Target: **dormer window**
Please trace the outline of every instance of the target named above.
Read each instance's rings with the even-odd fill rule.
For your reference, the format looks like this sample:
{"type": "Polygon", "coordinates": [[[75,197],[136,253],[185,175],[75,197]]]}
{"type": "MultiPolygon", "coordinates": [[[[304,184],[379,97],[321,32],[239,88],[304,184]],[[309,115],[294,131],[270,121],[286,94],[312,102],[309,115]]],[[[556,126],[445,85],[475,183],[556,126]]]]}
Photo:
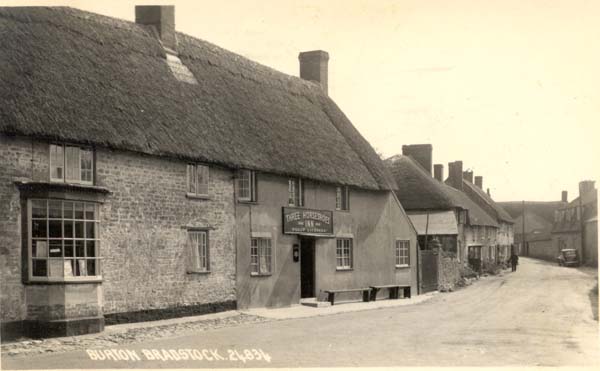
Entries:
{"type": "Polygon", "coordinates": [[[50,181],[55,182],[78,183],[92,185],[94,182],[94,161],[93,150],[90,148],[57,144],[50,144],[50,181]]]}

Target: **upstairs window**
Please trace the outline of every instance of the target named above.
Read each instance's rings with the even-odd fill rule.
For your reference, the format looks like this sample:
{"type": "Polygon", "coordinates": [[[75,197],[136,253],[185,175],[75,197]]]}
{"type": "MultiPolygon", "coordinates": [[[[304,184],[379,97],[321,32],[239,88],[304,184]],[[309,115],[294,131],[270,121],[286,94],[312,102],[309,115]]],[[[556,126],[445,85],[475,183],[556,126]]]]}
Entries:
{"type": "Polygon", "coordinates": [[[256,175],[254,171],[248,170],[239,170],[237,175],[236,182],[237,188],[237,197],[239,201],[253,202],[257,200],[256,189],[256,175]]]}
{"type": "Polygon", "coordinates": [[[410,263],[409,254],[410,240],[397,240],[395,247],[395,267],[407,267],[410,263]]]}
{"type": "Polygon", "coordinates": [[[189,244],[191,251],[191,255],[192,259],[191,264],[191,272],[197,272],[206,273],[210,271],[209,251],[208,236],[208,231],[188,231],[189,240],[189,244]]]}
{"type": "Polygon", "coordinates": [[[65,182],[70,183],[93,184],[93,175],[94,171],[93,160],[93,151],[89,148],[52,144],[50,144],[50,180],[54,182],[65,182]]]}
{"type": "Polygon", "coordinates": [[[340,210],[345,211],[349,210],[349,190],[347,186],[340,186],[336,187],[336,210],[340,210]]]}
{"type": "Polygon", "coordinates": [[[251,275],[268,275],[272,274],[272,254],[271,239],[267,238],[252,238],[251,240],[250,259],[251,257],[250,265],[250,269],[251,275]]]}
{"type": "Polygon", "coordinates": [[[304,187],[302,179],[297,178],[295,179],[288,179],[288,205],[291,206],[301,207],[304,206],[304,187]]]}
{"type": "Polygon", "coordinates": [[[208,196],[209,182],[209,167],[205,165],[195,164],[187,164],[187,194],[195,196],[208,196]]]}

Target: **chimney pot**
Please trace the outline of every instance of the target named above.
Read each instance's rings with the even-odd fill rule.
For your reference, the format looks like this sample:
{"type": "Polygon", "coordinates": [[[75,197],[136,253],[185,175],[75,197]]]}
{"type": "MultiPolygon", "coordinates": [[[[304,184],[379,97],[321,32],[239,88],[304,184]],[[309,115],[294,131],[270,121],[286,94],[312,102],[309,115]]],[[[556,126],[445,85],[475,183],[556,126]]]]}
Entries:
{"type": "Polygon", "coordinates": [[[439,181],[442,182],[443,182],[443,164],[435,164],[434,167],[434,178],[439,181]]]}
{"type": "Polygon", "coordinates": [[[448,173],[449,185],[457,189],[462,191],[463,189],[462,174],[463,176],[462,165],[463,167],[462,161],[456,161],[448,164],[448,173]]]}
{"type": "Polygon", "coordinates": [[[166,5],[162,6],[154,5],[137,5],[135,8],[135,20],[137,24],[152,26],[156,29],[158,36],[164,47],[168,48],[174,51],[177,51],[177,40],[175,28],[175,9],[173,5],[166,5]]]}
{"type": "Polygon", "coordinates": [[[432,149],[433,149],[431,144],[414,144],[412,145],[402,145],[402,151],[403,155],[408,156],[412,158],[424,168],[426,172],[430,175],[432,174],[432,149]]]}
{"type": "Polygon", "coordinates": [[[479,189],[483,189],[482,187],[483,177],[481,176],[475,176],[475,184],[479,189]]]}
{"type": "Polygon", "coordinates": [[[487,195],[491,197],[490,190],[491,189],[487,188],[487,195]]]}
{"type": "Polygon", "coordinates": [[[565,190],[563,190],[561,194],[561,201],[567,203],[568,201],[568,192],[565,190]]]}
{"type": "Polygon", "coordinates": [[[320,50],[316,50],[312,51],[302,52],[299,54],[300,70],[300,78],[311,81],[315,81],[319,83],[326,94],[328,93],[328,65],[329,55],[327,52],[320,50]]]}
{"type": "Polygon", "coordinates": [[[473,171],[468,170],[463,172],[463,178],[471,183],[473,183],[473,171]]]}

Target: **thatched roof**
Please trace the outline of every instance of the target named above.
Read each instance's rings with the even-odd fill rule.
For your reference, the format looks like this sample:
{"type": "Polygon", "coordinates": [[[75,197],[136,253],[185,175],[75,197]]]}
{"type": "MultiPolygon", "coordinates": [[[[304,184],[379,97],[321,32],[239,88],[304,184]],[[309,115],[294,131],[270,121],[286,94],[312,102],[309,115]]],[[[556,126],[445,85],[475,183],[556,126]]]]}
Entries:
{"type": "MultiPolygon", "coordinates": [[[[567,202],[557,201],[525,201],[525,208],[526,212],[532,212],[545,219],[550,223],[554,223],[554,211],[567,205],[567,202]]],[[[508,201],[504,202],[496,202],[505,210],[515,219],[516,219],[523,214],[523,201],[508,201]]],[[[517,219],[514,224],[518,224],[517,219]]]]}
{"type": "Polygon", "coordinates": [[[493,211],[489,212],[493,212],[498,221],[513,224],[514,221],[510,214],[509,214],[484,191],[472,183],[467,180],[463,180],[463,191],[472,199],[476,202],[493,211]]]}
{"type": "Polygon", "coordinates": [[[453,210],[457,208],[469,211],[469,224],[481,226],[491,226],[498,227],[497,223],[482,209],[465,194],[431,177],[421,165],[413,159],[408,156],[400,155],[395,155],[385,161],[398,186],[396,193],[398,198],[407,212],[418,210],[453,210]]]}
{"type": "Polygon", "coordinates": [[[68,8],[0,8],[0,134],[17,135],[97,145],[149,154],[201,161],[233,168],[245,168],[374,190],[390,189],[395,186],[376,153],[336,105],[317,84],[284,74],[201,40],[178,33],[178,55],[198,81],[197,85],[178,81],[168,67],[164,50],[150,30],[137,24],[68,8]]]}

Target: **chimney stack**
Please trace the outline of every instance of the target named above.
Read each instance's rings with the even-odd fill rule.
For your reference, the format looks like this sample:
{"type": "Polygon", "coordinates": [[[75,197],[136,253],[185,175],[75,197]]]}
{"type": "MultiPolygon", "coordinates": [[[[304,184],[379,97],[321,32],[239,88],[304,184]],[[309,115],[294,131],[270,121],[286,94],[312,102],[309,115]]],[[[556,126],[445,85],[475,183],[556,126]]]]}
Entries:
{"type": "Polygon", "coordinates": [[[473,183],[473,171],[468,170],[463,172],[463,178],[471,183],[473,183]]]}
{"type": "Polygon", "coordinates": [[[448,164],[448,173],[449,185],[457,189],[462,191],[463,187],[462,176],[463,175],[462,166],[463,166],[462,161],[456,161],[448,164]]]}
{"type": "Polygon", "coordinates": [[[319,83],[326,94],[328,93],[328,65],[329,55],[327,52],[320,50],[315,50],[313,51],[301,52],[298,57],[300,62],[300,78],[311,81],[315,81],[319,83]]]}
{"type": "Polygon", "coordinates": [[[561,194],[561,201],[567,203],[568,201],[568,192],[565,190],[563,190],[561,194]]]}
{"type": "Polygon", "coordinates": [[[443,164],[435,164],[434,167],[434,178],[439,181],[442,182],[443,182],[443,164]]]}
{"type": "Polygon", "coordinates": [[[475,184],[479,189],[483,189],[482,187],[483,177],[481,176],[475,176],[475,184]]]}
{"type": "Polygon", "coordinates": [[[594,188],[595,182],[591,180],[584,180],[579,183],[579,195],[582,196],[593,190],[594,190],[594,188]]]}
{"type": "Polygon", "coordinates": [[[432,144],[415,144],[413,145],[402,145],[402,151],[403,155],[408,156],[412,158],[424,168],[426,172],[430,175],[432,174],[432,144]]]}
{"type": "Polygon", "coordinates": [[[158,36],[164,47],[176,51],[177,49],[177,41],[175,27],[175,8],[171,5],[160,6],[156,5],[139,5],[135,7],[135,23],[142,25],[153,26],[156,30],[158,36]]]}

